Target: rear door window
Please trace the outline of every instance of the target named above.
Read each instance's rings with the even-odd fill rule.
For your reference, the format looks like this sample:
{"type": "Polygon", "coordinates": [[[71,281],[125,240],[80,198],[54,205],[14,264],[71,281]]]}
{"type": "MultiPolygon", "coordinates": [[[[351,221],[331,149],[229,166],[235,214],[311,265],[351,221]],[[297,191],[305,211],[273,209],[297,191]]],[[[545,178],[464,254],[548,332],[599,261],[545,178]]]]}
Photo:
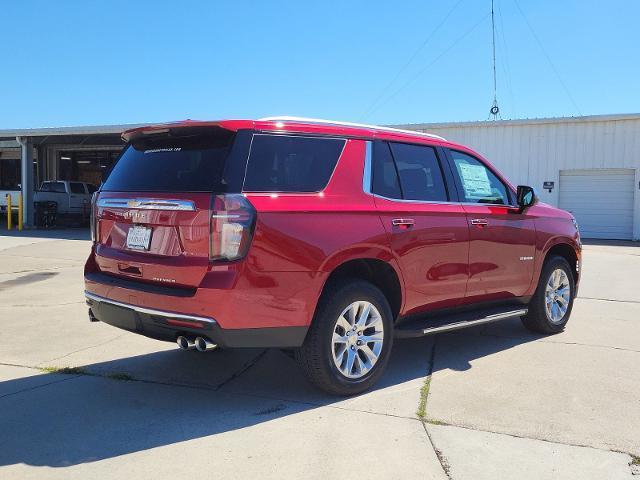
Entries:
{"type": "Polygon", "coordinates": [[[258,134],[253,136],[249,158],[247,164],[244,185],[244,191],[251,192],[316,192],[325,188],[335,168],[345,143],[344,139],[317,137],[258,134]]]}
{"type": "Polygon", "coordinates": [[[433,147],[420,145],[400,143],[390,143],[391,148],[399,176],[403,198],[407,200],[442,202],[448,200],[447,192],[439,160],[433,147]]]}
{"type": "Polygon", "coordinates": [[[234,132],[221,129],[208,129],[205,133],[186,128],[181,134],[153,135],[133,141],[126,149],[109,174],[102,187],[103,191],[139,192],[150,191],[173,192],[209,192],[225,189],[222,179],[226,160],[229,155],[235,136],[234,132]]]}
{"type": "Polygon", "coordinates": [[[76,194],[86,194],[83,183],[77,182],[71,182],[70,185],[70,189],[71,193],[76,194]]]}
{"type": "Polygon", "coordinates": [[[63,182],[44,182],[41,186],[40,190],[46,192],[66,193],[65,186],[63,182]]]}
{"type": "Polygon", "coordinates": [[[374,194],[391,199],[402,199],[402,192],[400,188],[400,184],[397,171],[391,153],[388,142],[374,141],[373,146],[372,190],[374,194]]]}
{"type": "Polygon", "coordinates": [[[455,169],[455,173],[461,195],[461,201],[468,203],[495,204],[506,205],[510,204],[510,198],[507,187],[494,173],[479,160],[465,153],[454,150],[449,150],[455,169]]]}

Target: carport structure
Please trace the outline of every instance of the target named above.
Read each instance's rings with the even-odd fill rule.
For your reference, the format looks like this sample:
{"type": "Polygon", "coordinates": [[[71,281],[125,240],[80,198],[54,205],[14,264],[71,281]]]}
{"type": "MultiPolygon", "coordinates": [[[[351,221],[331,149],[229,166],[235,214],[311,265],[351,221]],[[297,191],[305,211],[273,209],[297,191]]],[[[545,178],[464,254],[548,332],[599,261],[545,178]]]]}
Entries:
{"type": "Polygon", "coordinates": [[[24,204],[23,215],[23,224],[28,227],[33,225],[33,194],[38,185],[45,180],[70,180],[85,181],[89,183],[99,183],[103,172],[111,165],[124,145],[121,137],[122,131],[142,125],[140,124],[117,125],[0,130],[0,188],[3,198],[6,191],[22,191],[24,204]]]}

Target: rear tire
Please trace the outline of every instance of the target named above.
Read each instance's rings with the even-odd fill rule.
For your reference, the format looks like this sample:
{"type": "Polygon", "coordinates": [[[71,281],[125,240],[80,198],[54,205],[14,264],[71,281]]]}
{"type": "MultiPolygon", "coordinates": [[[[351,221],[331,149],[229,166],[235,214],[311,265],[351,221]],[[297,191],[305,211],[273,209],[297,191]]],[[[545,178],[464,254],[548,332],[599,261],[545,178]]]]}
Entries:
{"type": "Polygon", "coordinates": [[[569,319],[572,309],[575,293],[575,281],[570,265],[563,257],[553,256],[546,260],[542,270],[536,291],[530,302],[528,314],[522,318],[522,322],[526,328],[533,332],[545,334],[554,334],[563,331],[569,319]]]}
{"type": "Polygon", "coordinates": [[[388,361],[393,340],[393,326],[392,313],[387,299],[377,287],[365,281],[354,279],[344,279],[328,285],[320,300],[303,346],[296,353],[296,358],[309,381],[320,389],[328,393],[338,395],[353,395],[366,390],[376,383],[383,373],[388,361]]]}

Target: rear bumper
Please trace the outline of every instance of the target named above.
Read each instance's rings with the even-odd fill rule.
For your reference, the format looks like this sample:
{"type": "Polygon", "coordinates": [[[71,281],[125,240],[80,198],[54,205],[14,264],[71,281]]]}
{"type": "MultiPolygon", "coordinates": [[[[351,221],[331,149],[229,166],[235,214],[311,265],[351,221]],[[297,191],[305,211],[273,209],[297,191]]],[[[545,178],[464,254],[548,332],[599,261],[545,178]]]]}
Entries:
{"type": "Polygon", "coordinates": [[[86,302],[90,309],[90,315],[98,320],[116,327],[155,339],[174,342],[179,335],[190,337],[202,336],[223,347],[234,348],[293,348],[301,346],[307,333],[308,327],[302,326],[231,329],[221,328],[214,318],[143,307],[114,300],[85,291],[86,302]]]}

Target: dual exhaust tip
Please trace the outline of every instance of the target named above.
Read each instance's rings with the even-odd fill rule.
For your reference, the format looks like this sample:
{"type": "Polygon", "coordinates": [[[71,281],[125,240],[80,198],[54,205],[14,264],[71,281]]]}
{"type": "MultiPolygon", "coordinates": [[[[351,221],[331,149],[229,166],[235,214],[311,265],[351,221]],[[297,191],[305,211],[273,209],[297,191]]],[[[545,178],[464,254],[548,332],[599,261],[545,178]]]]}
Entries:
{"type": "Polygon", "coordinates": [[[190,350],[195,349],[201,352],[204,352],[216,349],[218,345],[203,337],[195,337],[195,339],[191,339],[184,336],[179,336],[176,340],[178,347],[183,350],[190,350]]]}

